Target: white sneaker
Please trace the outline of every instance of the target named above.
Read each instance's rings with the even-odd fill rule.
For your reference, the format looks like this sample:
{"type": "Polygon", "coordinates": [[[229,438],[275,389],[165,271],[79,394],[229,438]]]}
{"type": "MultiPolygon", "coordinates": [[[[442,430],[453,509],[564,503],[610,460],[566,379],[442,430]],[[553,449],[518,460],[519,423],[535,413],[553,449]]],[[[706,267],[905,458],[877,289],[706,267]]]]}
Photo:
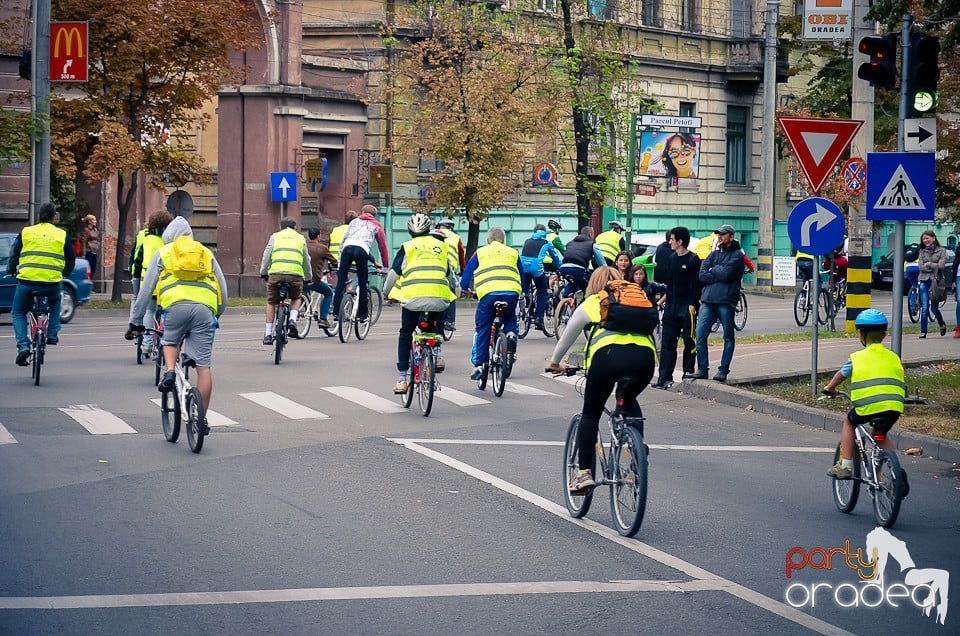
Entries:
{"type": "Polygon", "coordinates": [[[397,383],[395,385],[393,391],[396,394],[403,394],[407,392],[409,384],[406,374],[398,377],[397,383]]]}

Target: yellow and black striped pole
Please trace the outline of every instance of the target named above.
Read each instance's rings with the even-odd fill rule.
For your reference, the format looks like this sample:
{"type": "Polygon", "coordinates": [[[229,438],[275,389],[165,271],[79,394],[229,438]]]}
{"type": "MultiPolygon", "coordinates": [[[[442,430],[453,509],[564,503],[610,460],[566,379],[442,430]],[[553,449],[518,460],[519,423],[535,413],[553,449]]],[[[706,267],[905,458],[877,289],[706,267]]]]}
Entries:
{"type": "Polygon", "coordinates": [[[872,279],[871,266],[871,256],[858,256],[850,255],[848,259],[847,280],[847,302],[845,331],[852,334],[855,330],[854,322],[861,311],[871,308],[871,283],[872,279]]]}

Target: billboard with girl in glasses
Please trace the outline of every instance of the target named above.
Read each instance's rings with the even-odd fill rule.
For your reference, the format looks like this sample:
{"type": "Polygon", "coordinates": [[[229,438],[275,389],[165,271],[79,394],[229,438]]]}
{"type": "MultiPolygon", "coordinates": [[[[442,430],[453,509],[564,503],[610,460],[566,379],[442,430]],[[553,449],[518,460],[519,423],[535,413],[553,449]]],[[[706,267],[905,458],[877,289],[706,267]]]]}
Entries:
{"type": "Polygon", "coordinates": [[[641,132],[638,147],[639,159],[638,175],[653,177],[666,177],[684,179],[697,179],[699,170],[699,154],[700,134],[673,132],[660,130],[656,131],[645,130],[641,132]]]}

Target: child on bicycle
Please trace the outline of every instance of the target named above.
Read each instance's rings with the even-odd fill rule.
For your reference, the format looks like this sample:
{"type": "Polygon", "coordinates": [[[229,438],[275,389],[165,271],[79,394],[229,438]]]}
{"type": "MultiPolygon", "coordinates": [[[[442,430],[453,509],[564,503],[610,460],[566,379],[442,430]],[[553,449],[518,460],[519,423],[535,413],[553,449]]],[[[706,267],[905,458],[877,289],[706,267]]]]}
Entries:
{"type": "MultiPolygon", "coordinates": [[[[904,367],[898,355],[884,346],[882,342],[886,335],[887,319],[883,312],[873,309],[866,309],[857,316],[855,323],[864,350],[852,353],[847,361],[821,391],[826,395],[835,396],[839,385],[848,377],[851,381],[850,397],[853,404],[844,421],[841,436],[841,447],[840,460],[826,472],[829,476],[847,480],[853,473],[854,427],[878,418],[886,420],[891,428],[904,410],[906,390],[904,367]]],[[[877,442],[883,449],[895,451],[895,447],[889,438],[885,437],[877,442]]]]}
{"type": "MultiPolygon", "coordinates": [[[[432,222],[429,216],[415,212],[408,221],[407,226],[411,239],[403,244],[397,252],[385,281],[384,292],[387,297],[401,302],[401,324],[399,332],[397,362],[398,378],[393,390],[395,394],[403,394],[408,390],[412,341],[421,313],[427,312],[427,331],[438,333],[442,330],[444,313],[456,296],[457,284],[448,256],[448,247],[442,234],[436,235],[431,233],[432,222]]],[[[443,358],[437,357],[436,370],[439,374],[444,368],[443,358]]]]}
{"type": "Polygon", "coordinates": [[[584,367],[587,371],[583,405],[577,440],[579,469],[569,485],[570,493],[580,494],[596,486],[591,471],[595,461],[595,444],[603,407],[619,379],[630,378],[622,388],[623,403],[622,410],[626,417],[643,417],[637,398],[652,378],[656,365],[656,346],[651,335],[608,330],[601,325],[601,300],[599,294],[612,280],[622,280],[616,268],[604,266],[596,269],[588,281],[587,296],[574,312],[553,352],[547,372],[562,373],[564,369],[560,361],[586,327],[593,325],[585,350],[584,367]]]}

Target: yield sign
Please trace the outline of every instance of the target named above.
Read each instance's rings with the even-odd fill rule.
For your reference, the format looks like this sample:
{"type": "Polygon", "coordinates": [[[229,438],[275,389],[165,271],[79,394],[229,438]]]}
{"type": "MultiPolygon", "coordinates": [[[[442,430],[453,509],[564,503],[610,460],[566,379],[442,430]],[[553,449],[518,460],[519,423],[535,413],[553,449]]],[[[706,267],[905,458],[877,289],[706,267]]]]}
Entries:
{"type": "Polygon", "coordinates": [[[848,120],[790,117],[776,117],[798,160],[815,194],[820,190],[836,163],[849,146],[853,138],[863,124],[863,120],[848,120]]]}

